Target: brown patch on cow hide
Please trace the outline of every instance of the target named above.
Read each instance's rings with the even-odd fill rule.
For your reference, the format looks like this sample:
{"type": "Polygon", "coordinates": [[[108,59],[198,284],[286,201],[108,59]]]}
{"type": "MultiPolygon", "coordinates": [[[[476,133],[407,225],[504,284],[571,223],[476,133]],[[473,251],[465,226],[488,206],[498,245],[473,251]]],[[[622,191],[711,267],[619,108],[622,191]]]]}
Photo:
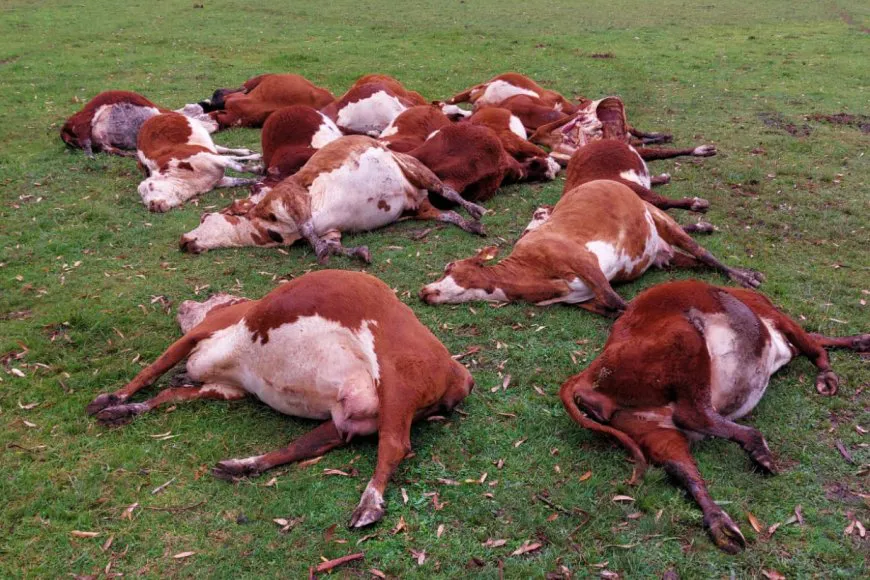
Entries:
{"type": "Polygon", "coordinates": [[[389,212],[391,208],[390,205],[384,200],[382,199],[378,201],[377,205],[378,209],[380,209],[386,212],[389,212]]]}
{"type": "Polygon", "coordinates": [[[183,162],[178,163],[178,168],[190,171],[193,171],[194,169],[191,163],[185,161],[183,162]]]}

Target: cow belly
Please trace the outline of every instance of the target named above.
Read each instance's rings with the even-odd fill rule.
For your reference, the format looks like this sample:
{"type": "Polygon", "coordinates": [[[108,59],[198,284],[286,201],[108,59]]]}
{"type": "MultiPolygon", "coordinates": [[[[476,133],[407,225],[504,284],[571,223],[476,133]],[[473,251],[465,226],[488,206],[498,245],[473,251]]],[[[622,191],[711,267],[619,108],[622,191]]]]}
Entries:
{"type": "Polygon", "coordinates": [[[518,87],[502,80],[497,80],[490,83],[478,101],[482,104],[499,104],[512,96],[521,95],[526,95],[534,97],[540,97],[536,92],[518,87]]]}
{"type": "Polygon", "coordinates": [[[629,281],[637,278],[651,266],[658,254],[660,248],[663,244],[649,212],[645,210],[644,215],[647,226],[645,231],[621,231],[616,241],[595,240],[585,243],[586,248],[598,258],[599,266],[602,272],[608,280],[629,281]],[[645,236],[645,243],[642,251],[639,255],[627,252],[624,241],[625,236],[645,236]]]}
{"type": "Polygon", "coordinates": [[[581,278],[576,277],[572,280],[566,282],[569,289],[568,293],[560,297],[536,303],[539,306],[545,306],[560,303],[574,304],[588,301],[594,297],[594,293],[585,283],[581,278]]]}
{"type": "Polygon", "coordinates": [[[383,91],[379,91],[368,97],[356,102],[349,103],[340,110],[337,116],[337,125],[342,128],[354,132],[378,136],[405,108],[397,98],[383,91]]]}
{"type": "Polygon", "coordinates": [[[321,235],[332,230],[352,232],[371,230],[395,222],[409,205],[409,201],[422,199],[426,193],[413,187],[407,180],[390,152],[379,148],[370,148],[357,158],[330,172],[320,174],[311,185],[312,213],[315,229],[321,235]]]}
{"type": "Polygon", "coordinates": [[[336,322],[315,315],[299,318],[291,323],[268,329],[265,337],[253,334],[244,321],[216,333],[210,338],[202,341],[188,361],[188,371],[195,380],[240,386],[275,410],[288,415],[314,419],[335,418],[339,429],[353,423],[369,423],[377,417],[378,401],[376,382],[379,377],[379,369],[371,331],[372,321],[364,321],[359,329],[349,329],[336,322]]]}
{"type": "Polygon", "coordinates": [[[139,131],[144,122],[159,113],[159,109],[152,107],[145,107],[128,103],[118,103],[111,105],[104,105],[98,108],[92,120],[92,134],[95,142],[126,150],[133,150],[137,148],[137,140],[139,131]]]}
{"type": "Polygon", "coordinates": [[[791,359],[793,355],[788,342],[773,326],[769,321],[762,321],[769,334],[760,351],[745,334],[745,330],[733,327],[726,314],[709,314],[704,316],[704,335],[711,362],[711,393],[713,409],[729,419],[738,419],[746,415],[755,408],[765,392],[772,374],[791,359]]]}

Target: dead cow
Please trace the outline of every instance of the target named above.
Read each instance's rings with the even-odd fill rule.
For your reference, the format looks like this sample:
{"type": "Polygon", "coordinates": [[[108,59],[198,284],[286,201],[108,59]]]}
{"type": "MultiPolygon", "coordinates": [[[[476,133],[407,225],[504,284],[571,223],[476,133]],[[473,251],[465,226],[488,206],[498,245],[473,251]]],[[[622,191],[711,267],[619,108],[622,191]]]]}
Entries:
{"type": "Polygon", "coordinates": [[[272,185],[298,171],[318,149],[343,136],[341,132],[332,120],[313,108],[303,105],[295,105],[280,109],[271,115],[264,124],[261,136],[263,162],[266,170],[268,185],[272,185]]]}
{"type": "Polygon", "coordinates": [[[634,147],[620,140],[607,139],[591,142],[577,150],[572,156],[568,164],[565,185],[563,191],[567,192],[587,182],[603,179],[617,181],[629,187],[644,200],[661,209],[677,208],[693,211],[705,212],[709,207],[709,201],[696,197],[677,200],[662,197],[651,190],[652,185],[668,183],[671,179],[668,174],[651,177],[646,163],[634,147]]]}
{"type": "Polygon", "coordinates": [[[732,554],[745,548],[745,538],[730,517],[712,499],[689,450],[689,440],[707,436],[723,437],[740,444],[756,465],[769,474],[777,470],[764,437],[758,430],[733,422],[751,412],[763,395],[771,375],[797,355],[804,354],[819,370],[815,385],[820,395],[835,395],[839,381],[832,370],[824,347],[842,347],[865,352],[870,350],[870,334],[834,339],[805,332],[798,324],[773,306],[765,296],[748,290],[714,286],[694,280],[660,284],[638,295],[614,326],[603,351],[586,370],[562,384],[560,395],[567,412],[581,427],[612,436],[630,451],[636,461],[634,481],[643,473],[648,460],[661,466],[691,494],[704,513],[704,524],[717,546],[732,554]]]}
{"type": "MultiPolygon", "coordinates": [[[[504,180],[518,181],[526,177],[526,169],[507,153],[497,135],[489,128],[468,123],[458,123],[445,126],[438,130],[420,146],[408,153],[426,166],[446,185],[460,193],[464,199],[478,203],[487,201],[493,197],[504,180]]],[[[449,207],[456,204],[437,197],[430,199],[436,207],[449,207]]]]}
{"type": "Polygon", "coordinates": [[[553,180],[560,169],[560,165],[543,150],[527,140],[525,129],[521,121],[508,110],[496,107],[487,107],[476,112],[468,119],[468,123],[485,126],[493,130],[501,141],[505,151],[525,167],[525,179],[530,181],[547,180],[553,180]]]}
{"type": "MultiPolygon", "coordinates": [[[[130,91],[105,91],[94,97],[78,112],[73,115],[66,121],[61,130],[61,138],[68,146],[83,149],[89,157],[100,151],[122,156],[134,156],[137,145],[137,137],[142,125],[151,117],[170,111],[155,104],[143,96],[130,91]]],[[[212,133],[217,127],[197,105],[188,105],[176,112],[198,119],[212,133]]]]}
{"type": "Polygon", "coordinates": [[[420,146],[436,131],[453,123],[438,105],[418,105],[405,110],[395,117],[387,127],[380,133],[379,140],[392,150],[403,153],[407,153],[420,146]]]}
{"type": "MultiPolygon", "coordinates": [[[[550,148],[552,157],[566,164],[575,151],[591,142],[603,139],[614,139],[630,144],[662,143],[671,141],[671,136],[663,133],[645,133],[630,125],[626,118],[624,105],[621,99],[613,96],[593,101],[587,100],[580,103],[575,112],[559,120],[541,126],[528,138],[531,142],[550,148]]],[[[644,160],[662,159],[680,156],[698,156],[703,157],[715,155],[717,150],[711,144],[692,148],[677,149],[642,147],[637,150],[644,160]]]]}
{"type": "Polygon", "coordinates": [[[544,89],[533,80],[519,73],[511,72],[499,75],[488,81],[474,86],[450,98],[446,102],[450,104],[469,102],[473,104],[475,110],[485,106],[498,106],[507,99],[516,95],[523,95],[532,96],[538,99],[553,110],[568,113],[574,113],[576,105],[557,92],[544,89]]]}
{"type": "Polygon", "coordinates": [[[405,154],[393,152],[375,140],[364,136],[347,136],[330,143],[315,153],[300,171],[280,182],[263,197],[240,205],[240,209],[204,215],[199,227],[181,237],[180,249],[196,253],[220,247],[288,245],[303,237],[313,246],[321,264],[332,252],[371,260],[367,247],[343,248],[339,241],[342,233],[372,230],[394,222],[406,213],[418,219],[431,219],[452,223],[469,232],[483,234],[483,226],[477,221],[469,222],[453,211],[439,211],[430,204],[426,193],[430,191],[461,205],[477,220],[485,209],[463,199],[457,192],[444,184],[418,160],[405,154]]]}
{"type": "Polygon", "coordinates": [[[756,287],[763,277],[756,272],[728,267],[699,245],[667,214],[642,200],[628,187],[618,182],[600,180],[584,184],[570,191],[561,198],[546,221],[534,224],[516,243],[510,256],[494,266],[486,266],[485,261],[495,258],[498,248],[485,248],[474,257],[448,264],[443,279],[422,288],[420,297],[429,304],[456,303],[479,300],[508,302],[522,300],[543,306],[561,302],[576,305],[595,313],[611,316],[620,314],[626,304],[610,285],[610,281],[629,281],[639,278],[651,265],[688,267],[705,266],[721,270],[743,286],[756,287]]]}
{"type": "Polygon", "coordinates": [[[520,120],[527,132],[532,133],[543,125],[561,120],[567,117],[567,113],[555,110],[552,106],[548,106],[544,101],[534,95],[518,94],[505,99],[496,105],[484,105],[480,108],[493,106],[506,109],[520,120]]]}
{"type": "Polygon", "coordinates": [[[186,301],[178,311],[185,335],[118,392],[97,396],[86,410],[104,424],[119,424],[166,403],[200,399],[234,400],[253,395],[274,409],[287,415],[325,421],[283,449],[256,456],[219,462],[211,473],[227,481],[253,476],[277,466],[319,456],[360,436],[379,434],[377,466],[350,520],[351,527],[362,527],[379,521],[385,513],[384,490],[397,465],[411,452],[410,431],[412,422],[453,409],[471,392],[474,382],[470,374],[382,281],[368,274],[335,270],[313,272],[283,284],[258,301],[225,296],[202,304],[186,301]],[[143,403],[129,403],[130,396],[152,383],[187,356],[187,377],[204,384],[195,388],[167,388],[143,403]]]}
{"type": "Polygon", "coordinates": [[[376,137],[401,113],[410,107],[429,104],[418,92],[407,90],[398,80],[387,75],[373,74],[360,77],[347,92],[330,104],[322,108],[322,112],[333,120],[344,133],[359,134],[376,137]]]}
{"type": "Polygon", "coordinates": [[[300,75],[290,74],[265,74],[250,80],[244,90],[229,91],[223,94],[223,108],[209,113],[222,129],[238,126],[245,127],[262,127],[269,115],[281,108],[293,105],[305,105],[319,110],[335,100],[331,92],[315,85],[300,75]]]}
{"type": "Polygon", "coordinates": [[[161,114],[149,119],[143,124],[138,137],[138,158],[148,177],[139,184],[138,190],[143,202],[151,211],[164,212],[185,202],[195,196],[209,191],[216,187],[232,187],[252,184],[255,180],[229,177],[224,174],[227,168],[242,172],[256,172],[257,168],[239,163],[239,161],[260,159],[260,156],[246,149],[230,149],[215,145],[201,123],[177,113],[171,112],[161,114]]]}

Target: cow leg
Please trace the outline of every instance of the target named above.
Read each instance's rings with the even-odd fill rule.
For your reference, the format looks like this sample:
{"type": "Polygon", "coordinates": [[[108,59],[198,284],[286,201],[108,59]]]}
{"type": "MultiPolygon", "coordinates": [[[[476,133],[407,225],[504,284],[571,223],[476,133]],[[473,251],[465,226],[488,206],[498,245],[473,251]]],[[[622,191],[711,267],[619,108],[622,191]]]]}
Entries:
{"type": "Polygon", "coordinates": [[[82,148],[88,158],[94,158],[94,154],[92,146],[92,141],[89,139],[84,139],[81,143],[82,148]]]}
{"type": "Polygon", "coordinates": [[[652,133],[644,132],[629,125],[628,130],[630,134],[640,140],[644,144],[659,144],[672,142],[672,135],[665,133],[652,133]]]}
{"type": "Polygon", "coordinates": [[[635,149],[641,157],[646,161],[672,158],[682,156],[689,156],[708,157],[716,154],[716,148],[712,145],[704,145],[693,148],[679,149],[639,147],[635,149]]]}
{"type": "Polygon", "coordinates": [[[224,176],[215,186],[215,188],[221,188],[238,187],[252,185],[258,182],[256,179],[232,177],[228,176],[224,176]]]}
{"type": "Polygon", "coordinates": [[[319,456],[337,447],[342,446],[344,442],[333,421],[330,419],[294,441],[284,448],[261,455],[237,459],[231,459],[218,462],[211,472],[213,476],[229,481],[237,481],[243,477],[255,476],[274,467],[319,456]]]}
{"type": "Polygon", "coordinates": [[[652,212],[658,233],[667,243],[684,251],[707,266],[725,273],[733,280],[745,287],[752,288],[758,287],[764,279],[763,274],[747,269],[740,269],[727,266],[720,261],[707,250],[695,242],[675,221],[660,210],[652,212]]]}
{"type": "Polygon", "coordinates": [[[377,463],[374,475],[368,483],[354,512],[349,523],[349,527],[359,528],[372,524],[383,518],[385,511],[384,493],[390,478],[401,461],[411,452],[410,433],[414,412],[409,401],[401,399],[384,387],[384,397],[393,400],[381,403],[378,428],[379,434],[377,463]]]}
{"type": "Polygon", "coordinates": [[[442,182],[438,177],[421,162],[410,155],[394,152],[394,156],[402,169],[405,176],[414,186],[440,195],[450,202],[460,205],[475,219],[479,219],[486,212],[485,208],[466,200],[456,191],[442,182]]]}
{"type": "MultiPolygon", "coordinates": [[[[679,427],[706,435],[727,439],[740,444],[754,462],[765,471],[771,474],[776,474],[777,470],[773,458],[766,441],[760,431],[751,427],[738,424],[724,417],[711,408],[709,401],[701,401],[694,398],[690,400],[678,400],[673,413],[673,421],[679,427]]],[[[707,397],[710,389],[706,389],[707,397]]]]}
{"type": "Polygon", "coordinates": [[[664,467],[668,474],[687,490],[699,506],[704,514],[704,524],[715,544],[722,550],[730,554],[737,554],[745,548],[746,542],[740,530],[727,514],[714,502],[698,470],[697,465],[690,452],[688,440],[684,434],[674,429],[653,429],[644,433],[639,438],[641,446],[651,461],[664,467]]]}
{"type": "Polygon", "coordinates": [[[852,350],[863,353],[870,351],[870,334],[865,334],[842,337],[830,337],[814,333],[810,333],[811,338],[824,348],[843,348],[852,350]]]}
{"type": "Polygon", "coordinates": [[[708,222],[698,222],[694,224],[682,225],[681,227],[683,231],[687,233],[706,234],[712,234],[715,230],[714,226],[708,222]]]}
{"type": "Polygon", "coordinates": [[[655,186],[669,184],[671,180],[671,175],[667,173],[663,173],[656,176],[651,176],[650,180],[652,186],[655,186]]]}
{"type": "Polygon", "coordinates": [[[150,411],[166,403],[205,399],[206,400],[238,400],[247,397],[247,392],[243,389],[235,386],[218,384],[208,384],[198,387],[174,387],[165,389],[153,398],[140,403],[132,403],[110,406],[103,409],[96,414],[96,418],[101,424],[117,426],[128,423],[136,416],[150,411]]]}
{"type": "Polygon", "coordinates": [[[413,215],[414,219],[421,220],[433,220],[447,223],[455,225],[465,231],[482,236],[486,235],[484,227],[480,222],[467,220],[454,211],[445,211],[435,208],[428,199],[424,199],[415,211],[413,215]]]}
{"type": "Polygon", "coordinates": [[[135,151],[131,151],[119,149],[110,145],[104,144],[100,147],[103,152],[123,157],[137,157],[137,153],[135,151]]]}
{"type": "Polygon", "coordinates": [[[245,148],[229,148],[221,146],[215,144],[214,148],[217,153],[224,155],[243,156],[247,159],[250,158],[254,158],[258,159],[262,157],[253,151],[249,149],[245,148]]]}
{"type": "Polygon", "coordinates": [[[247,173],[262,174],[264,171],[262,164],[251,165],[238,163],[239,159],[243,160],[247,158],[235,158],[230,156],[216,156],[216,158],[220,164],[226,169],[230,169],[242,173],[247,173]]]}
{"type": "Polygon", "coordinates": [[[87,406],[86,410],[89,415],[93,415],[108,407],[121,404],[141,389],[149,385],[182,360],[192,351],[200,339],[197,335],[188,334],[174,343],[153,363],[141,371],[135,378],[122,388],[111,394],[100,394],[87,406]]]}
{"type": "Polygon", "coordinates": [[[356,258],[360,259],[366,263],[371,263],[371,256],[370,252],[366,246],[362,246],[347,248],[344,247],[339,240],[330,239],[326,241],[330,254],[345,256],[351,258],[356,258]]]}
{"type": "Polygon", "coordinates": [[[673,208],[683,209],[689,211],[701,212],[705,213],[709,207],[709,201],[698,197],[677,199],[672,199],[661,196],[649,189],[638,184],[631,183],[631,188],[640,197],[645,201],[661,209],[665,210],[673,208]]]}
{"type": "Polygon", "coordinates": [[[593,254],[588,253],[583,255],[577,254],[573,256],[571,268],[574,274],[581,279],[594,294],[594,298],[576,305],[581,308],[597,314],[613,318],[618,317],[627,307],[627,303],[613,289],[609,281],[599,267],[597,259],[593,254]]]}

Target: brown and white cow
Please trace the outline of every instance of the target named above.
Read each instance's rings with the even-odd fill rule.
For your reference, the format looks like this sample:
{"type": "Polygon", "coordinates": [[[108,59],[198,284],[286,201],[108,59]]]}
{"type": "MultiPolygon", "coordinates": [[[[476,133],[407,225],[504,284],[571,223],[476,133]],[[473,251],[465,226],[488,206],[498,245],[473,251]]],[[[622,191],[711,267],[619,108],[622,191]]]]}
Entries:
{"type": "Polygon", "coordinates": [[[259,168],[242,164],[238,161],[257,160],[261,156],[246,149],[230,149],[215,145],[206,129],[199,122],[178,113],[170,112],[151,117],[143,124],[138,136],[138,159],[147,176],[139,185],[138,190],[143,202],[151,211],[164,212],[185,202],[195,196],[209,191],[216,187],[231,187],[253,184],[255,180],[225,176],[226,168],[241,172],[258,172],[259,168]]]}
{"type": "Polygon", "coordinates": [[[568,114],[554,109],[538,97],[524,94],[519,94],[507,98],[496,105],[485,105],[481,107],[497,107],[507,109],[520,120],[529,135],[541,126],[567,118],[568,114]]]}
{"type": "MultiPolygon", "coordinates": [[[[631,126],[626,119],[624,104],[620,98],[612,96],[594,101],[587,100],[580,103],[575,112],[561,119],[538,127],[529,138],[531,142],[550,148],[552,157],[566,164],[576,150],[591,142],[603,139],[615,139],[630,144],[634,140],[641,143],[659,143],[671,141],[671,135],[659,133],[645,133],[631,126]]],[[[715,155],[717,150],[711,145],[704,145],[693,148],[678,149],[642,147],[637,150],[645,160],[662,159],[686,155],[703,157],[715,155]]]]}
{"type": "Polygon", "coordinates": [[[417,219],[431,219],[454,224],[466,231],[483,235],[483,226],[477,221],[467,221],[454,211],[438,211],[428,200],[427,192],[432,192],[461,205],[477,220],[486,210],[465,200],[454,190],[444,184],[418,160],[408,155],[391,151],[375,140],[364,136],[347,136],[330,143],[316,152],[296,174],[283,180],[262,197],[235,204],[223,212],[203,215],[200,226],[180,238],[180,249],[195,253],[221,247],[290,245],[302,237],[312,245],[320,262],[324,263],[330,254],[336,253],[371,260],[367,247],[343,248],[339,241],[342,233],[372,230],[393,223],[406,213],[417,219]]]}
{"type": "Polygon", "coordinates": [[[349,271],[327,270],[307,274],[278,287],[260,300],[247,300],[224,296],[201,305],[187,300],[178,311],[195,323],[155,361],[118,392],[98,395],[86,410],[104,424],[120,424],[166,403],[199,399],[237,400],[252,395],[280,413],[324,422],[283,449],[252,457],[221,461],[211,470],[214,476],[232,481],[257,475],[276,466],[319,456],[360,436],[379,434],[376,468],[348,525],[359,528],[379,521],[385,513],[384,491],[396,467],[411,451],[410,431],[412,422],[453,409],[473,390],[473,377],[397,297],[389,287],[371,275],[349,271]],[[186,357],[187,376],[202,386],[165,389],[150,399],[136,404],[128,401],[133,394],[152,383],[186,357]]]}
{"type": "Polygon", "coordinates": [[[402,112],[380,133],[379,140],[392,150],[403,153],[407,153],[423,144],[435,131],[452,124],[451,120],[442,110],[440,106],[430,104],[410,107],[402,112]]]}
{"type": "Polygon", "coordinates": [[[699,245],[667,214],[642,200],[628,187],[618,182],[601,180],[583,184],[565,194],[556,205],[548,219],[533,224],[516,243],[510,256],[493,266],[484,265],[498,254],[498,247],[486,248],[473,257],[448,264],[441,279],[422,288],[419,296],[429,304],[458,303],[477,300],[507,302],[521,300],[542,306],[558,303],[575,304],[594,313],[611,316],[619,314],[627,305],[611,286],[610,281],[629,281],[639,278],[650,266],[709,267],[722,271],[744,286],[757,287],[763,278],[760,273],[728,267],[699,245]]]}
{"type": "Polygon", "coordinates": [[[521,95],[533,96],[555,111],[561,111],[569,114],[574,112],[576,105],[557,92],[545,89],[528,77],[516,72],[509,72],[497,76],[486,82],[474,86],[448,99],[445,103],[452,104],[467,102],[472,103],[475,110],[485,106],[498,106],[504,101],[512,96],[521,95]]]}
{"type": "Polygon", "coordinates": [[[311,157],[319,149],[343,135],[334,122],[322,113],[306,105],[293,105],[274,112],[264,123],[261,138],[263,162],[266,169],[266,186],[272,186],[281,180],[297,172],[311,157]]]}
{"type": "Polygon", "coordinates": [[[312,83],[302,76],[293,74],[264,74],[249,80],[243,89],[223,93],[223,108],[209,113],[222,129],[230,127],[262,127],[269,115],[281,108],[293,105],[305,105],[319,110],[333,101],[334,97],[331,92],[312,83]]]}
{"type": "MultiPolygon", "coordinates": [[[[73,115],[66,121],[61,130],[61,138],[70,147],[83,149],[89,157],[100,151],[121,156],[134,156],[137,144],[137,139],[140,128],[151,117],[170,111],[155,104],[143,96],[129,91],[105,91],[94,97],[78,112],[73,115]]],[[[216,131],[217,125],[196,105],[187,105],[176,112],[199,120],[209,132],[216,131]]]]}
{"type": "MultiPolygon", "coordinates": [[[[421,145],[408,153],[426,166],[446,185],[460,193],[464,199],[478,203],[491,199],[504,180],[518,181],[526,177],[526,169],[507,153],[497,135],[489,127],[466,123],[457,123],[443,126],[421,145]]],[[[429,198],[436,207],[449,207],[456,204],[436,197],[429,198]]]]}
{"type": "Polygon", "coordinates": [[[468,119],[468,123],[485,126],[494,131],[501,141],[506,152],[524,166],[527,180],[553,180],[560,169],[560,165],[543,150],[527,140],[525,128],[520,120],[506,109],[495,107],[487,107],[477,111],[468,119]]]}
{"type": "Polygon", "coordinates": [[[667,174],[651,177],[646,163],[634,147],[622,141],[610,139],[591,142],[580,148],[572,155],[568,164],[563,192],[567,192],[587,182],[603,179],[617,181],[629,187],[645,201],[661,209],[678,208],[691,211],[706,212],[709,207],[709,202],[697,197],[675,200],[660,196],[650,189],[653,184],[668,183],[671,177],[667,174]]]}
{"type": "Polygon", "coordinates": [[[387,75],[371,74],[359,78],[346,93],[320,110],[333,120],[344,133],[359,134],[377,137],[397,116],[410,107],[429,104],[418,92],[407,90],[398,80],[387,75]]]}
{"type": "Polygon", "coordinates": [[[706,436],[723,437],[740,444],[759,468],[773,474],[777,466],[760,431],[734,422],[753,410],[765,392],[771,375],[796,356],[803,354],[819,369],[815,385],[820,395],[835,395],[839,380],[832,370],[824,347],[842,347],[865,352],[870,351],[870,334],[837,339],[808,333],[759,293],[743,289],[714,286],[694,279],[657,285],[639,294],[615,323],[602,353],[582,372],[562,384],[560,398],[571,417],[583,428],[613,436],[632,453],[636,463],[632,481],[639,479],[649,461],[662,467],[691,494],[704,512],[704,524],[717,546],[732,554],[745,548],[745,538],[730,517],[712,500],[689,449],[690,440],[706,436]]]}

